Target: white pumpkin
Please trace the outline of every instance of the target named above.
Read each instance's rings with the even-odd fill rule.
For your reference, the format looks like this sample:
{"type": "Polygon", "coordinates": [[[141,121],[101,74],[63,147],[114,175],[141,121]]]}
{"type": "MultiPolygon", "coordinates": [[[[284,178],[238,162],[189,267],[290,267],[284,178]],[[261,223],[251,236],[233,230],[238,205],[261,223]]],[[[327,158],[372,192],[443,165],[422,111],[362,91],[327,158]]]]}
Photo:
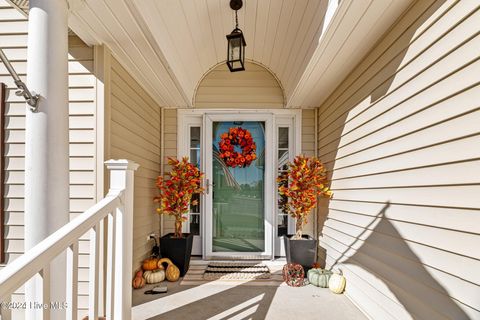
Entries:
{"type": "Polygon", "coordinates": [[[156,269],[158,270],[146,271],[144,272],[143,276],[148,284],[151,284],[158,283],[164,280],[165,278],[165,271],[161,269],[156,269]]]}
{"type": "Polygon", "coordinates": [[[346,279],[341,272],[339,273],[333,273],[330,278],[328,284],[329,288],[333,293],[340,294],[344,291],[346,284],[346,279]]]}

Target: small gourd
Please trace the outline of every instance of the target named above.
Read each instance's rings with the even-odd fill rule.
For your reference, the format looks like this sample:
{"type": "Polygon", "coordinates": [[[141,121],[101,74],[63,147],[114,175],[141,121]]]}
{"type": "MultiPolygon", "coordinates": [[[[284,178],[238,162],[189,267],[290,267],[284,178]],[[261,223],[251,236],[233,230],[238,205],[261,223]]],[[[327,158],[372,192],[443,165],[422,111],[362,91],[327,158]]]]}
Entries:
{"type": "Polygon", "coordinates": [[[134,279],[133,280],[132,285],[134,289],[139,289],[144,287],[146,282],[144,278],[143,277],[143,271],[141,270],[139,270],[136,274],[134,279]]]}
{"type": "Polygon", "coordinates": [[[307,271],[307,277],[310,283],[315,286],[323,288],[327,288],[329,285],[329,281],[332,274],[332,272],[331,271],[319,268],[313,268],[307,271]]]}
{"type": "Polygon", "coordinates": [[[151,271],[157,269],[158,258],[150,258],[145,260],[144,261],[142,266],[144,271],[151,271]]]}
{"type": "Polygon", "coordinates": [[[167,267],[166,272],[166,277],[168,281],[174,282],[178,280],[180,276],[180,271],[178,267],[173,264],[171,264],[167,267]]]}
{"type": "Polygon", "coordinates": [[[346,279],[343,275],[341,271],[338,273],[333,273],[330,278],[328,285],[329,288],[333,293],[340,294],[344,291],[346,284],[346,279]]]}
{"type": "Polygon", "coordinates": [[[167,264],[167,268],[169,265],[173,265],[173,262],[168,258],[162,258],[158,260],[157,264],[157,268],[161,269],[165,269],[164,264],[167,264]]]}
{"type": "Polygon", "coordinates": [[[145,270],[144,277],[145,279],[148,284],[151,284],[158,283],[164,280],[165,278],[165,271],[161,269],[156,269],[158,270],[146,271],[145,270]]]}
{"type": "Polygon", "coordinates": [[[180,271],[178,267],[174,265],[172,261],[168,258],[163,258],[158,261],[158,268],[163,269],[164,267],[164,263],[168,264],[167,265],[165,273],[166,275],[166,279],[169,281],[174,282],[178,280],[180,276],[180,271]]]}

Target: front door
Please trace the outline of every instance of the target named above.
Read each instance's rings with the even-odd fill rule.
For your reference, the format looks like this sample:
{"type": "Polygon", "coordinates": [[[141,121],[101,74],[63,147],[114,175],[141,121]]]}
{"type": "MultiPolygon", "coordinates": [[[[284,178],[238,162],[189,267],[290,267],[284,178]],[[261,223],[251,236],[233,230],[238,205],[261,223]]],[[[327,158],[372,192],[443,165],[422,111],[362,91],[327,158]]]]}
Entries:
{"type": "Polygon", "coordinates": [[[207,183],[207,193],[205,199],[205,257],[271,258],[273,243],[273,217],[272,198],[274,191],[273,133],[271,115],[250,115],[206,114],[204,122],[205,130],[204,140],[206,156],[205,167],[207,183]],[[252,138],[256,148],[247,145],[241,146],[235,144],[232,157],[231,152],[222,147],[222,137],[231,136],[231,129],[242,135],[247,134],[252,138]],[[253,150],[249,154],[239,155],[245,147],[253,150]]]}

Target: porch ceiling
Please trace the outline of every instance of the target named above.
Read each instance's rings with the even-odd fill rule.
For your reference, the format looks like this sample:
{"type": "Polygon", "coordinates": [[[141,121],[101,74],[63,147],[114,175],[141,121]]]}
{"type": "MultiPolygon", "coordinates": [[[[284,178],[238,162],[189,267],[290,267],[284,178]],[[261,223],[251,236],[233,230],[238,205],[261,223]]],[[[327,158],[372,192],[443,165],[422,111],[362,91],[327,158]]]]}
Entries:
{"type": "MultiPolygon", "coordinates": [[[[176,1],[134,0],[135,7],[148,26],[156,42],[160,45],[188,96],[192,96],[201,77],[211,68],[226,59],[226,42],[225,35],[231,32],[235,25],[235,12],[229,8],[229,0],[199,1],[176,1]]],[[[280,80],[286,92],[291,92],[301,75],[314,51],[321,33],[328,2],[328,0],[271,1],[265,0],[245,0],[243,9],[239,10],[239,26],[243,30],[247,44],[246,49],[246,59],[254,60],[270,69],[280,80]]]]}
{"type": "MultiPolygon", "coordinates": [[[[171,107],[191,107],[196,88],[203,75],[216,65],[224,61],[226,54],[226,35],[234,28],[234,14],[229,5],[229,0],[177,0],[70,0],[70,27],[88,44],[106,44],[117,58],[161,105],[171,107]]],[[[246,36],[246,58],[262,64],[272,71],[280,81],[285,92],[287,107],[317,107],[371,48],[378,39],[409,4],[411,0],[343,0],[335,11],[337,0],[244,0],[244,6],[239,12],[239,23],[246,36]]]]}

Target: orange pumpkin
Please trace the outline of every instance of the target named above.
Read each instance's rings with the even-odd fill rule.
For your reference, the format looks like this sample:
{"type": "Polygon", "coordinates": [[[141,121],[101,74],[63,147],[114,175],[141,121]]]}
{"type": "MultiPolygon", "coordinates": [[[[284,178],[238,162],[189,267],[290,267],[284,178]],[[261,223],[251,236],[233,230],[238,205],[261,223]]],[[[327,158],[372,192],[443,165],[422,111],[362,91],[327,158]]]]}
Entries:
{"type": "Polygon", "coordinates": [[[144,278],[143,277],[143,271],[141,270],[139,270],[136,274],[134,279],[133,280],[132,285],[134,289],[139,289],[144,287],[146,282],[144,278]]]}
{"type": "Polygon", "coordinates": [[[157,269],[157,265],[158,259],[154,258],[151,258],[144,260],[143,265],[143,270],[148,271],[154,270],[157,269]]]}

